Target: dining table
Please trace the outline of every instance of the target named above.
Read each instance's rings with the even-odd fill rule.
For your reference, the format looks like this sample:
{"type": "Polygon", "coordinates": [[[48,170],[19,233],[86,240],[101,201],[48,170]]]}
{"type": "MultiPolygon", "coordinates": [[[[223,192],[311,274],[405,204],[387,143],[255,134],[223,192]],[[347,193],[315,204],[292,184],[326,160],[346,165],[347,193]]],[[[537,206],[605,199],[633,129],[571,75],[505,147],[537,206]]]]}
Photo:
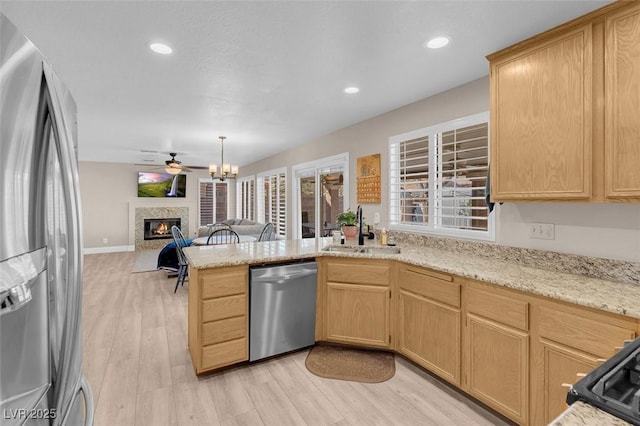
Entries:
{"type": "MultiPolygon", "coordinates": [[[[207,245],[208,236],[200,237],[192,240],[192,245],[196,245],[200,246],[207,245]]],[[[248,242],[253,242],[257,240],[257,238],[253,236],[245,235],[239,235],[239,243],[248,242]]],[[[218,244],[222,244],[221,238],[214,236],[209,244],[210,245],[218,244]]]]}

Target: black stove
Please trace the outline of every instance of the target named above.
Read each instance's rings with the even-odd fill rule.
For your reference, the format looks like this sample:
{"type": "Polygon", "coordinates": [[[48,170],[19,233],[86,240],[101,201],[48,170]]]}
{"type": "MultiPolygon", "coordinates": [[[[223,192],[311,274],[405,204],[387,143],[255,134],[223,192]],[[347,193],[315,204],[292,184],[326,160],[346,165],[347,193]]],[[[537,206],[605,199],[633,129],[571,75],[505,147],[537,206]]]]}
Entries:
{"type": "Polygon", "coordinates": [[[627,343],[622,350],[583,378],[571,387],[567,396],[567,403],[571,404],[576,401],[583,401],[635,425],[640,425],[640,337],[627,343]]]}

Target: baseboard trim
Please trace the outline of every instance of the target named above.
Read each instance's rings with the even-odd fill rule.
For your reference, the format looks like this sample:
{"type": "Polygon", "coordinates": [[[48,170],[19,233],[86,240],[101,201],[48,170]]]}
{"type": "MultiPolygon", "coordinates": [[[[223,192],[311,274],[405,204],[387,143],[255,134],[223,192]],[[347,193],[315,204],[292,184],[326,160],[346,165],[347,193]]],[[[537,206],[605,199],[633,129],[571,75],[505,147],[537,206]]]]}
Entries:
{"type": "Polygon", "coordinates": [[[135,251],[135,246],[131,245],[125,246],[117,246],[101,247],[87,248],[83,248],[83,254],[92,254],[107,253],[120,252],[135,251]]]}

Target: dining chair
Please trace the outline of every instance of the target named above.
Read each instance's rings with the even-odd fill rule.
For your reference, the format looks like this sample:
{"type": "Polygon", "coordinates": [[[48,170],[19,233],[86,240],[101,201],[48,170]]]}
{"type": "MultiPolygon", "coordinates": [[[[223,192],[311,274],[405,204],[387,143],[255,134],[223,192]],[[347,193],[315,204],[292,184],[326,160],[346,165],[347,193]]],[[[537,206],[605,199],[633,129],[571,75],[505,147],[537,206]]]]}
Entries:
{"type": "Polygon", "coordinates": [[[177,293],[178,286],[182,285],[183,286],[188,277],[188,261],[183,251],[183,248],[189,246],[185,239],[179,227],[173,225],[171,231],[175,246],[178,259],[178,266],[176,286],[175,285],[174,293],[177,293]]]}
{"type": "Polygon", "coordinates": [[[275,228],[273,224],[269,222],[265,224],[257,241],[261,242],[264,241],[270,241],[274,240],[276,236],[275,232],[275,228]]]}
{"type": "Polygon", "coordinates": [[[226,244],[239,243],[240,239],[238,234],[233,230],[229,228],[220,228],[214,230],[209,236],[207,240],[207,245],[218,244],[226,244]]]}

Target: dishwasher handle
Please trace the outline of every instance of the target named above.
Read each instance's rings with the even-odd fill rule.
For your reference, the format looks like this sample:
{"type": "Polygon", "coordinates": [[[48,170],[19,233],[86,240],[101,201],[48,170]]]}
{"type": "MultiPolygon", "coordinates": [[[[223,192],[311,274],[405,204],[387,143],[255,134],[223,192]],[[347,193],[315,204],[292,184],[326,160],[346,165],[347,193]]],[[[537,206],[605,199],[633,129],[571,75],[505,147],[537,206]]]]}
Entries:
{"type": "Polygon", "coordinates": [[[311,276],[317,274],[317,267],[315,263],[306,263],[308,264],[281,265],[269,267],[263,267],[251,269],[251,275],[250,280],[255,283],[260,282],[287,281],[311,276]]]}
{"type": "Polygon", "coordinates": [[[263,282],[267,283],[272,282],[275,280],[280,281],[286,281],[293,280],[316,274],[316,271],[301,271],[303,272],[288,274],[276,275],[272,275],[260,277],[256,277],[252,278],[252,282],[263,282]]]}

